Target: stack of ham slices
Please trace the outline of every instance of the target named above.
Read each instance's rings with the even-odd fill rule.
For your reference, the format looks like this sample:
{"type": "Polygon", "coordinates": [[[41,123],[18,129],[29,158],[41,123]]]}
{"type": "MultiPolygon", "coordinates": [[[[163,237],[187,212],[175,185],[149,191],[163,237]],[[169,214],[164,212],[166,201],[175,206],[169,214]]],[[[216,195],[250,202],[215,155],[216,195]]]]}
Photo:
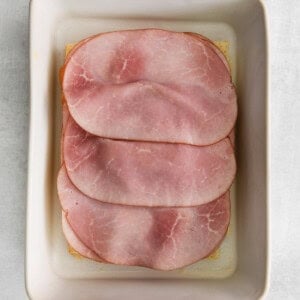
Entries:
{"type": "Polygon", "coordinates": [[[236,166],[232,140],[237,111],[236,94],[231,78],[229,65],[220,50],[207,38],[193,33],[180,33],[154,29],[111,32],[97,35],[79,42],[67,56],[61,74],[63,93],[62,165],[57,180],[58,193],[63,211],[62,217],[63,230],[68,243],[83,256],[106,263],[141,266],[162,270],[170,270],[183,267],[206,257],[220,245],[226,233],[230,218],[230,199],[229,190],[235,176],[236,166]]]}

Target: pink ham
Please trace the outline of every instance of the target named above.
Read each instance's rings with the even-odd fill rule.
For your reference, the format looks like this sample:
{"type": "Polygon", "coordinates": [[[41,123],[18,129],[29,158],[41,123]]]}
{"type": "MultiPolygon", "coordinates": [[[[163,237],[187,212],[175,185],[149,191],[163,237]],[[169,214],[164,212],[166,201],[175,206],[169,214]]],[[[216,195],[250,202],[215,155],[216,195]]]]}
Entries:
{"type": "Polygon", "coordinates": [[[62,108],[62,133],[64,133],[64,130],[66,126],[69,116],[69,112],[67,106],[68,105],[64,102],[63,101],[62,108]]]}
{"type": "Polygon", "coordinates": [[[60,147],[60,156],[61,164],[65,163],[64,162],[64,157],[63,144],[64,132],[66,125],[68,119],[70,114],[69,113],[67,106],[64,100],[63,99],[62,106],[62,128],[61,132],[60,147]]]}
{"type": "Polygon", "coordinates": [[[193,36],[199,39],[200,39],[207,44],[207,46],[211,47],[216,53],[222,61],[226,67],[229,73],[230,73],[230,66],[226,58],[219,48],[210,40],[204,36],[196,33],[191,32],[187,32],[185,33],[193,36]]]}
{"type": "Polygon", "coordinates": [[[84,257],[91,259],[96,261],[103,262],[103,261],[95,252],[91,250],[81,242],[70,226],[67,220],[66,216],[64,212],[62,212],[62,227],[64,235],[69,245],[81,255],[84,257]]]}
{"type": "Polygon", "coordinates": [[[109,204],[94,200],[81,193],[68,178],[65,168],[62,167],[57,181],[59,197],[68,222],[80,240],[89,249],[108,262],[116,264],[143,266],[161,270],[171,270],[191,264],[207,256],[219,246],[227,230],[230,217],[230,209],[229,192],[214,201],[201,206],[184,208],[150,208],[109,204]]]}
{"type": "Polygon", "coordinates": [[[80,44],[69,56],[63,70],[62,86],[69,110],[76,122],[88,132],[99,136],[120,139],[184,143],[198,145],[205,145],[214,143],[226,137],[234,125],[237,113],[236,94],[227,68],[214,49],[204,40],[187,34],[153,29],[151,30],[137,30],[106,33],[96,36],[80,44]]]}
{"type": "Polygon", "coordinates": [[[235,146],[235,130],[234,127],[230,133],[229,132],[228,138],[229,138],[231,143],[234,148],[235,146]]]}
{"type": "Polygon", "coordinates": [[[216,199],[228,190],[234,178],[236,167],[234,154],[232,146],[228,138],[224,139],[213,145],[203,147],[181,144],[175,144],[125,141],[121,141],[101,138],[87,133],[76,124],[73,119],[69,116],[64,135],[64,158],[67,171],[70,178],[77,188],[90,197],[105,202],[130,205],[157,206],[185,206],[200,205],[216,199]]]}
{"type": "MultiPolygon", "coordinates": [[[[188,32],[185,34],[189,34],[197,38],[202,40],[207,43],[207,45],[213,49],[218,55],[226,67],[229,73],[231,72],[230,66],[226,58],[218,47],[210,40],[204,36],[201,35],[196,33],[188,32]]],[[[230,140],[234,148],[235,146],[235,129],[233,128],[228,135],[228,137],[230,140]]]]}

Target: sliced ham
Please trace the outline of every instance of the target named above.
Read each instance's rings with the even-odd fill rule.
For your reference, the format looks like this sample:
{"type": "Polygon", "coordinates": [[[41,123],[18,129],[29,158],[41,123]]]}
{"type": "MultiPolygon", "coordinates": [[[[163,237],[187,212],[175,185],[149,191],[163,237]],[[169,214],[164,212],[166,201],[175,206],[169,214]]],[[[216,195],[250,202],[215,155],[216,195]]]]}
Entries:
{"type": "Polygon", "coordinates": [[[95,135],[116,139],[124,139],[163,142],[184,143],[196,145],[206,145],[214,143],[226,137],[234,125],[237,113],[236,95],[228,69],[218,54],[207,41],[188,34],[152,29],[113,32],[101,34],[84,41],[71,52],[63,69],[62,83],[64,95],[71,115],[82,128],[95,135]]]}
{"type": "Polygon", "coordinates": [[[70,114],[69,113],[67,106],[63,98],[62,101],[62,126],[60,142],[60,157],[61,163],[62,165],[64,161],[64,157],[63,144],[64,132],[66,125],[68,119],[70,114]]]}
{"type": "Polygon", "coordinates": [[[226,67],[229,73],[230,73],[230,67],[228,62],[226,58],[219,48],[210,40],[202,35],[196,33],[190,32],[185,33],[193,36],[197,38],[202,40],[203,41],[210,47],[215,51],[226,67]]]}
{"type": "Polygon", "coordinates": [[[72,228],[70,226],[67,220],[66,216],[64,212],[62,212],[62,227],[64,235],[69,245],[81,255],[84,257],[97,261],[102,262],[104,262],[95,252],[91,250],[85,245],[82,242],[77,236],[74,232],[72,228]]]}
{"type": "Polygon", "coordinates": [[[229,133],[228,138],[229,138],[231,143],[234,148],[235,146],[235,129],[231,129],[233,130],[229,133]]]}
{"type": "Polygon", "coordinates": [[[228,138],[224,139],[213,145],[203,147],[181,144],[156,143],[146,142],[121,141],[102,138],[89,134],[78,126],[70,116],[67,122],[64,137],[64,160],[69,177],[79,190],[88,196],[105,202],[130,205],[157,206],[185,206],[200,205],[216,199],[228,190],[234,178],[236,167],[234,154],[232,146],[228,138]]]}
{"type": "MultiPolygon", "coordinates": [[[[78,190],[71,182],[64,167],[62,167],[59,174],[57,183],[59,196],[68,223],[85,246],[107,262],[124,265],[135,265],[148,267],[161,270],[170,270],[183,267],[199,260],[207,256],[217,248],[223,239],[228,227],[230,216],[230,210],[229,191],[214,201],[201,206],[184,208],[151,208],[108,204],[89,198],[78,190]]],[[[75,250],[77,245],[73,243],[75,250]]]]}

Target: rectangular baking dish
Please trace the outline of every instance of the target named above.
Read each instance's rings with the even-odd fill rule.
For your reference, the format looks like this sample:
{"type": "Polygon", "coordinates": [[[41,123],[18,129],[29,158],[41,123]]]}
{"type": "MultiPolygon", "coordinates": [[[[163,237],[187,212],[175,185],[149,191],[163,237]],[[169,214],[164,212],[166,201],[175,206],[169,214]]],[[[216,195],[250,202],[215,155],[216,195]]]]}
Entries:
{"type": "Polygon", "coordinates": [[[209,1],[155,0],[104,0],[100,1],[92,0],[32,0],[30,10],[30,29],[31,107],[27,218],[26,285],[29,297],[33,299],[123,299],[165,299],[170,296],[176,299],[258,299],[265,293],[268,280],[268,251],[267,146],[268,142],[267,95],[268,88],[267,75],[267,45],[265,13],[264,8],[260,1],[250,0],[209,1]],[[229,232],[221,248],[221,258],[214,260],[207,259],[182,270],[171,272],[159,272],[140,268],[103,265],[87,260],[76,259],[69,254],[61,231],[59,202],[56,193],[56,177],[59,166],[59,137],[61,125],[60,98],[60,89],[58,81],[58,71],[64,57],[64,48],[67,43],[74,43],[92,34],[108,31],[135,28],[152,28],[154,27],[182,31],[192,31],[204,34],[214,40],[228,40],[233,79],[237,86],[239,110],[237,129],[237,155],[238,171],[233,194],[233,216],[229,232]]]}

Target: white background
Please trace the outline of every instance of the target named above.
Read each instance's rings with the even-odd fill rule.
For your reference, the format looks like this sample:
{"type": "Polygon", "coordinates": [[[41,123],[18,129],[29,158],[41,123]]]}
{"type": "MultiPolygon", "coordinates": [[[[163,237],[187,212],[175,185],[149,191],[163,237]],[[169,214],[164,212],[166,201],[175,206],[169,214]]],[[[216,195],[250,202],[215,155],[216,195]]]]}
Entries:
{"type": "MultiPolygon", "coordinates": [[[[270,109],[271,113],[271,207],[271,276],[270,289],[266,299],[300,299],[300,0],[265,0],[269,22],[269,32],[271,79],[270,109]]],[[[28,59],[29,39],[28,24],[29,0],[0,0],[0,299],[26,299],[24,283],[24,255],[27,157],[28,137],[29,97],[28,83],[29,79],[28,59]]]]}

